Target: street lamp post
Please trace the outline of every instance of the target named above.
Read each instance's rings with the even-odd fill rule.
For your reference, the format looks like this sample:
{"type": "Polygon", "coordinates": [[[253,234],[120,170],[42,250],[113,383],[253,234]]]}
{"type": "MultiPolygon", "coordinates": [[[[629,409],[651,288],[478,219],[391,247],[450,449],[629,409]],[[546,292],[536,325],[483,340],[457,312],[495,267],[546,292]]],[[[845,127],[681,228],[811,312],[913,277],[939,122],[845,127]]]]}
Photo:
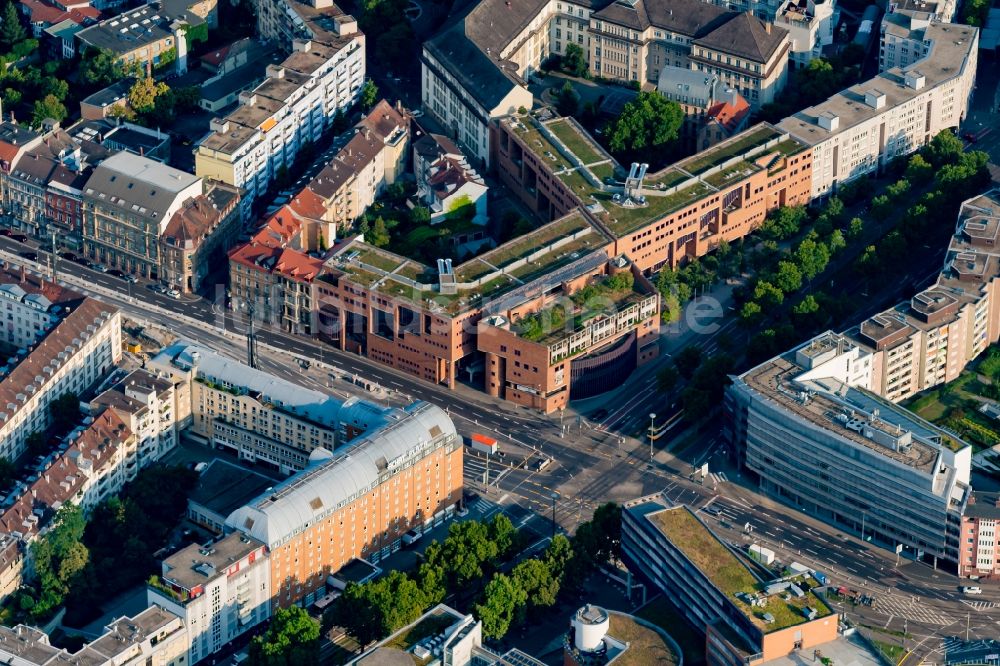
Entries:
{"type": "Polygon", "coordinates": [[[558,493],[552,492],[550,497],[551,499],[551,538],[555,539],[554,538],[556,530],[555,511],[557,501],[559,497],[558,493]]]}
{"type": "Polygon", "coordinates": [[[656,413],[650,413],[651,424],[649,433],[650,443],[650,459],[652,463],[654,456],[654,437],[655,423],[656,413]]]}
{"type": "Polygon", "coordinates": [[[863,511],[863,515],[861,533],[861,538],[864,543],[865,540],[865,530],[866,512],[863,511]]]}

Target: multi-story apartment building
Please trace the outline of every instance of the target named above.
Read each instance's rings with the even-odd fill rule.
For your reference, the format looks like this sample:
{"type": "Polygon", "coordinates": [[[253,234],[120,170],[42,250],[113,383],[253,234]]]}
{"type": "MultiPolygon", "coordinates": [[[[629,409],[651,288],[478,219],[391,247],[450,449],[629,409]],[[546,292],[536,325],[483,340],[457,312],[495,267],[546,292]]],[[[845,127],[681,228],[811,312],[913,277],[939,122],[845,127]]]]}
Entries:
{"type": "Polygon", "coordinates": [[[846,333],[873,355],[873,373],[869,389],[895,403],[919,392],[957,379],[966,366],[1000,338],[1000,255],[997,251],[997,239],[1000,234],[1000,191],[995,190],[963,202],[946,256],[944,268],[934,285],[918,293],[910,300],[871,317],[846,333]]]}
{"type": "Polygon", "coordinates": [[[63,232],[64,226],[50,226],[50,182],[55,178],[67,180],[78,186],[86,179],[80,177],[85,167],[80,146],[63,130],[57,129],[45,134],[40,143],[26,152],[12,165],[3,182],[6,192],[7,210],[19,223],[19,227],[34,236],[40,233],[63,232]]]}
{"type": "Polygon", "coordinates": [[[790,46],[790,65],[794,67],[804,67],[813,59],[822,56],[823,48],[833,43],[836,18],[839,14],[836,10],[836,0],[787,0],[781,4],[773,21],[775,25],[788,31],[790,46]]]}
{"type": "Polygon", "coordinates": [[[742,463],[758,479],[761,489],[802,511],[891,549],[899,547],[918,560],[958,562],[960,522],[970,491],[971,446],[869,390],[874,373],[871,355],[841,336],[827,332],[738,376],[727,390],[726,403],[730,439],[742,463]]]}
{"type": "Polygon", "coordinates": [[[962,519],[961,527],[960,550],[958,565],[958,575],[962,577],[974,577],[990,579],[1000,578],[1000,542],[998,542],[998,530],[1000,530],[1000,494],[993,493],[976,492],[971,495],[962,519]]]}
{"type": "Polygon", "coordinates": [[[686,506],[669,504],[662,496],[654,495],[627,503],[622,510],[622,554],[628,568],[661,591],[696,629],[706,634],[706,659],[710,666],[756,666],[800,651],[804,652],[838,639],[838,617],[822,597],[811,589],[817,583],[806,575],[798,574],[771,580],[764,579],[724,543],[686,506]]]}
{"type": "Polygon", "coordinates": [[[548,413],[567,407],[570,400],[590,397],[605,391],[610,386],[621,385],[638,365],[655,358],[658,354],[659,294],[643,275],[624,257],[609,258],[604,249],[583,256],[557,273],[557,278],[543,282],[548,288],[517,289],[487,305],[477,330],[477,349],[485,355],[486,389],[488,394],[548,413]]]}
{"type": "Polygon", "coordinates": [[[165,283],[185,293],[200,291],[205,279],[218,265],[243,231],[239,189],[223,183],[213,181],[207,185],[205,193],[186,200],[170,219],[159,238],[159,277],[165,283]]]}
{"type": "Polygon", "coordinates": [[[126,376],[122,381],[98,395],[90,403],[91,409],[99,409],[106,406],[119,416],[136,436],[138,441],[137,457],[139,466],[143,467],[155,462],[174,449],[178,440],[175,399],[173,384],[143,369],[138,369],[126,376]]]}
{"type": "Polygon", "coordinates": [[[734,241],[757,228],[770,210],[782,205],[807,204],[812,158],[806,144],[769,125],[762,123],[687,159],[651,174],[623,169],[572,120],[560,118],[542,123],[526,115],[505,118],[494,125],[497,167],[500,178],[525,205],[545,219],[563,216],[578,206],[587,207],[598,224],[615,241],[611,254],[624,254],[644,272],[654,271],[665,265],[676,266],[684,260],[704,255],[723,240],[734,241]]]}
{"type": "Polygon", "coordinates": [[[34,540],[50,528],[59,508],[71,502],[87,511],[102,500],[119,492],[126,482],[134,478],[138,469],[136,450],[136,436],[113,410],[106,409],[96,413],[91,421],[73,429],[52,453],[33,466],[26,481],[17,483],[0,506],[0,551],[3,561],[3,569],[0,573],[0,600],[15,592],[24,574],[25,556],[34,540]]]}
{"type": "Polygon", "coordinates": [[[926,57],[930,50],[931,44],[925,40],[926,29],[931,23],[930,14],[900,13],[886,13],[880,26],[879,71],[884,72],[896,67],[903,68],[926,57]]]}
{"type": "Polygon", "coordinates": [[[106,626],[101,636],[73,652],[51,645],[48,635],[36,627],[21,625],[13,627],[0,626],[0,661],[21,666],[48,666],[55,663],[84,664],[91,666],[188,666],[188,631],[179,617],[157,606],[153,606],[132,617],[121,617],[106,626]]]}
{"type": "Polygon", "coordinates": [[[221,649],[235,639],[270,618],[271,580],[268,551],[265,545],[239,532],[235,532],[204,545],[191,544],[163,560],[161,575],[147,587],[148,604],[160,607],[182,619],[189,636],[188,664],[195,664],[221,649]]]}
{"type": "Polygon", "coordinates": [[[186,34],[191,28],[205,25],[205,20],[192,11],[170,12],[161,1],[132,9],[77,32],[75,36],[81,53],[90,48],[111,51],[121,63],[137,72],[143,73],[169,66],[178,74],[187,72],[187,45],[186,34]]]}
{"type": "Polygon", "coordinates": [[[927,56],[902,68],[895,68],[845,90],[822,103],[804,110],[777,123],[778,128],[812,147],[812,178],[811,199],[820,198],[833,192],[839,184],[878,170],[897,157],[909,154],[928,142],[942,130],[957,127],[966,115],[974,84],[978,53],[978,29],[964,25],[932,23],[925,29],[924,39],[928,44],[927,56]]]}
{"type": "Polygon", "coordinates": [[[392,411],[355,398],[342,401],[323,393],[308,389],[239,363],[207,349],[183,343],[177,343],[164,349],[146,365],[150,371],[173,384],[177,422],[188,429],[188,435],[204,440],[207,444],[233,451],[242,459],[262,463],[288,475],[309,465],[311,455],[316,449],[334,450],[362,433],[378,427],[390,420],[392,411]]]}
{"type": "Polygon", "coordinates": [[[401,548],[401,538],[408,530],[442,523],[455,509],[462,496],[463,480],[462,464],[463,444],[451,421],[442,409],[420,401],[402,409],[390,409],[384,423],[352,441],[341,452],[318,451],[311,466],[271,489],[227,517],[227,530],[238,530],[267,545],[270,555],[271,610],[299,603],[309,605],[325,593],[327,577],[355,558],[363,558],[375,564],[401,548]]]}
{"type": "Polygon", "coordinates": [[[93,385],[115,366],[122,356],[121,316],[116,308],[62,288],[55,284],[22,274],[0,273],[0,308],[4,323],[0,328],[0,343],[9,355],[0,370],[0,455],[14,461],[24,452],[26,440],[32,433],[45,430],[50,423],[49,403],[68,392],[82,393],[93,385]]]}
{"type": "MultiPolygon", "coordinates": [[[[297,19],[297,36],[287,44],[294,51],[279,64],[267,66],[268,78],[257,87],[240,95],[240,106],[226,117],[211,121],[212,132],[200,142],[195,151],[195,171],[197,175],[214,179],[245,189],[244,207],[247,214],[252,203],[268,190],[280,169],[290,168],[303,145],[316,142],[331,126],[336,115],[350,107],[358,98],[365,74],[364,35],[357,30],[357,23],[333,5],[319,13],[294,0],[261,0],[260,7],[276,7],[287,19],[297,19]]],[[[259,22],[270,23],[265,18],[258,16],[259,22]]]]}
{"type": "Polygon", "coordinates": [[[42,136],[35,132],[22,128],[14,122],[0,121],[0,194],[7,223],[16,226],[20,224],[17,217],[10,213],[18,202],[11,195],[10,189],[7,185],[11,171],[25,153],[39,145],[42,141],[42,136]]]}
{"type": "Polygon", "coordinates": [[[755,109],[771,101],[785,84],[790,46],[787,31],[746,12],[733,12],[695,0],[685,0],[668,5],[638,0],[617,0],[590,16],[590,69],[595,75],[629,81],[657,83],[663,66],[682,67],[713,74],[726,86],[739,91],[755,109]]]}
{"type": "Polygon", "coordinates": [[[458,143],[473,162],[489,168],[491,157],[489,125],[491,121],[523,108],[531,109],[533,98],[527,87],[527,79],[551,53],[562,53],[572,40],[588,52],[586,24],[591,12],[591,3],[547,0],[485,0],[471,6],[434,37],[424,42],[421,58],[422,73],[421,96],[423,109],[442,125],[447,135],[458,143]]]}
{"type": "Polygon", "coordinates": [[[123,151],[106,159],[95,169],[84,190],[83,211],[83,251],[86,256],[107,266],[146,278],[168,281],[170,286],[185,291],[195,289],[210,270],[209,261],[226,250],[240,230],[241,210],[237,203],[241,193],[231,186],[203,179],[142,156],[123,151]]]}

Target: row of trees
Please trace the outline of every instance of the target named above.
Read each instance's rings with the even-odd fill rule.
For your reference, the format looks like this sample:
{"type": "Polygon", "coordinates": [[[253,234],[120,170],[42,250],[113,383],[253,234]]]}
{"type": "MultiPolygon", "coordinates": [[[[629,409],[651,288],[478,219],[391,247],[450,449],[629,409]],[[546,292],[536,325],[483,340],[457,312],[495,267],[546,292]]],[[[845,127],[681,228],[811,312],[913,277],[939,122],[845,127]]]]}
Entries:
{"type": "Polygon", "coordinates": [[[475,615],[483,622],[484,635],[499,640],[513,627],[538,618],[563,595],[577,593],[596,565],[620,557],[621,509],[613,503],[599,507],[591,520],[580,525],[572,540],[558,534],[539,555],[514,561],[525,545],[523,536],[502,513],[486,523],[472,520],[452,524],[444,542],[432,542],[423,553],[423,560],[416,571],[408,573],[396,571],[362,585],[350,584],[324,619],[326,624],[342,626],[364,645],[387,636],[413,622],[428,608],[451,596],[474,600],[475,615]]]}

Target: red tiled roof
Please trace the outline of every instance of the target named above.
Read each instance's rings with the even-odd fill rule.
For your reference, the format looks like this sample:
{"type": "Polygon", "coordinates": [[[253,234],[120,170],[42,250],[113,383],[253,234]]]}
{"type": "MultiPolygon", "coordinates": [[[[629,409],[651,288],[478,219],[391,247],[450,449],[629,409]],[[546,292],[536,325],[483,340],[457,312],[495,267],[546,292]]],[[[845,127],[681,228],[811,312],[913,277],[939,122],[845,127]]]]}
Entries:
{"type": "Polygon", "coordinates": [[[112,458],[118,447],[132,436],[132,432],[114,410],[105,408],[75,440],[64,453],[57,457],[21,497],[0,516],[0,529],[8,533],[16,531],[26,535],[36,531],[51,517],[52,513],[74,496],[84,484],[86,478],[83,469],[85,459],[91,463],[92,474],[99,470],[112,458]]]}
{"type": "Polygon", "coordinates": [[[12,165],[15,161],[22,146],[16,146],[4,141],[0,141],[0,161],[6,162],[8,165],[12,165]]]}
{"type": "Polygon", "coordinates": [[[28,11],[30,23],[40,23],[48,25],[53,25],[67,19],[81,25],[99,19],[100,11],[92,7],[81,7],[68,10],[37,0],[19,0],[28,11]]]}
{"type": "Polygon", "coordinates": [[[250,243],[234,249],[229,254],[230,260],[255,270],[277,275],[298,282],[310,282],[320,273],[324,264],[322,259],[313,257],[295,249],[269,247],[250,243]]]}
{"type": "Polygon", "coordinates": [[[727,128],[731,128],[736,126],[750,113],[750,104],[741,96],[737,96],[736,103],[734,104],[724,101],[716,104],[709,108],[707,112],[707,116],[715,120],[727,128]]]}

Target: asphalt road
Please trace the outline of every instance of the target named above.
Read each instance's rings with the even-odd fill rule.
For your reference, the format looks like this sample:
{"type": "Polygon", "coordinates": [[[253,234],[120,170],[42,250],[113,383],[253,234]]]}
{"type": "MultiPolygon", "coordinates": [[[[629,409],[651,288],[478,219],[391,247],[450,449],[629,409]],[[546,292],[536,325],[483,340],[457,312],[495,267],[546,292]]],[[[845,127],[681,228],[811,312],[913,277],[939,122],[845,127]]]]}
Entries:
{"type": "MultiPolygon", "coordinates": [[[[777,550],[784,561],[800,561],[827,573],[836,584],[876,591],[879,601],[875,608],[843,609],[849,614],[874,626],[896,628],[904,623],[914,645],[932,658],[944,636],[964,634],[967,619],[970,636],[1000,634],[1000,596],[996,587],[987,587],[983,597],[963,598],[958,591],[959,579],[912,562],[897,568],[894,554],[840,533],[746,489],[713,438],[689,453],[696,463],[708,460],[715,473],[703,481],[688,479],[693,467],[657,447],[651,461],[649,444],[621,434],[648,423],[648,411],[659,406],[658,426],[671,419],[677,410],[665,409],[655,383],[655,368],[640,368],[629,381],[629,389],[600,402],[606,414],[597,423],[575,414],[545,416],[498,403],[466,386],[452,392],[310,340],[265,327],[259,333],[262,368],[301,384],[345,395],[360,392],[330,376],[358,374],[386,388],[370,397],[397,405],[417,397],[447,408],[462,434],[485,430],[499,437],[505,457],[491,457],[487,486],[483,484],[487,460],[477,453],[468,452],[465,474],[470,487],[479,489],[484,499],[502,505],[517,518],[516,523],[540,531],[553,514],[561,527],[570,531],[604,501],[624,501],[658,491],[697,510],[716,506],[722,513],[708,517],[722,535],[741,547],[755,541],[777,550]],[[292,358],[312,359],[312,367],[304,372],[292,358]],[[544,470],[534,470],[534,462],[545,457],[552,461],[544,470]],[[742,530],[748,521],[754,529],[750,535],[742,530]]],[[[118,305],[129,317],[165,327],[181,337],[209,345],[237,359],[245,357],[244,329],[220,305],[195,297],[172,298],[60,259],[56,266],[61,282],[118,305]]],[[[730,325],[702,332],[684,324],[664,333],[664,345],[677,348],[694,341],[709,353],[718,347],[720,337],[734,332],[730,325]]],[[[15,254],[26,249],[9,238],[0,237],[0,249],[15,254]]],[[[39,254],[43,266],[49,256],[39,254]]]]}

